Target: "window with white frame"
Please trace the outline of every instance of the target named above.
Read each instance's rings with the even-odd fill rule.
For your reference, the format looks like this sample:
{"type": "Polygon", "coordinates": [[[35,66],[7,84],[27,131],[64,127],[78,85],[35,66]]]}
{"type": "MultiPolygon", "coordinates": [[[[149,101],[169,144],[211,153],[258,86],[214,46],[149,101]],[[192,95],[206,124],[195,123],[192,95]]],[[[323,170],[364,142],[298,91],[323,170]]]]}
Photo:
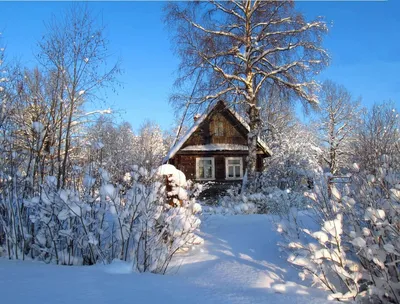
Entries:
{"type": "Polygon", "coordinates": [[[204,157],[200,158],[196,158],[196,179],[210,180],[215,179],[215,173],[214,158],[212,157],[204,157]]]}
{"type": "Polygon", "coordinates": [[[226,163],[226,179],[241,179],[243,176],[243,161],[242,157],[228,157],[225,159],[226,163]]]}

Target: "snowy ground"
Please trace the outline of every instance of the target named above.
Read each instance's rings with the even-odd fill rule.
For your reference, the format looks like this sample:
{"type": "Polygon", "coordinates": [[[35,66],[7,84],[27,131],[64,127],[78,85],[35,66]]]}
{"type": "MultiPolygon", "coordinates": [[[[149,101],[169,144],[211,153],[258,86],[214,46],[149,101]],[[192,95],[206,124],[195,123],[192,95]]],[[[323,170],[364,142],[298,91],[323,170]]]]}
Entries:
{"type": "Polygon", "coordinates": [[[9,261],[0,258],[0,302],[7,304],[29,303],[33,304],[52,303],[97,303],[173,303],[286,303],[322,303],[326,301],[327,293],[307,287],[298,279],[296,270],[290,267],[281,257],[276,245],[278,238],[268,217],[263,215],[219,216],[215,215],[203,219],[202,234],[205,240],[205,244],[176,261],[177,265],[165,276],[150,274],[142,274],[130,273],[130,266],[121,262],[106,266],[76,267],[46,265],[36,262],[9,261]]]}

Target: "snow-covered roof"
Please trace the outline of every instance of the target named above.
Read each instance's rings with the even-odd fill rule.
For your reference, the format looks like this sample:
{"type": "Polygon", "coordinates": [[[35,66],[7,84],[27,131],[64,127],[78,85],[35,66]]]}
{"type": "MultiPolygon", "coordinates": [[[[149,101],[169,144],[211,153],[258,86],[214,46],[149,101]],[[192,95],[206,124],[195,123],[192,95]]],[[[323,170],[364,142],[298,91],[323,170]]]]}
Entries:
{"type": "Polygon", "coordinates": [[[246,151],[248,150],[248,146],[244,145],[230,144],[208,144],[204,145],[194,145],[188,146],[180,150],[183,151],[246,151]]]}
{"type": "MultiPolygon", "coordinates": [[[[163,160],[164,163],[168,161],[169,159],[173,158],[176,153],[180,150],[183,145],[205,120],[219,103],[222,102],[227,110],[245,127],[247,131],[250,131],[250,127],[243,117],[241,116],[235,111],[228,106],[225,102],[221,100],[221,101],[215,104],[211,107],[202,115],[197,119],[193,125],[179,141],[172,147],[163,160]]],[[[257,142],[261,149],[270,155],[272,155],[272,152],[266,144],[265,142],[258,138],[257,142]]],[[[213,151],[211,150],[201,150],[204,151],[213,151]]],[[[207,146],[206,144],[201,146],[207,146]]],[[[223,150],[229,150],[228,148],[223,150]]],[[[184,151],[189,151],[188,149],[184,151]]],[[[198,151],[200,150],[195,150],[198,151]]]]}

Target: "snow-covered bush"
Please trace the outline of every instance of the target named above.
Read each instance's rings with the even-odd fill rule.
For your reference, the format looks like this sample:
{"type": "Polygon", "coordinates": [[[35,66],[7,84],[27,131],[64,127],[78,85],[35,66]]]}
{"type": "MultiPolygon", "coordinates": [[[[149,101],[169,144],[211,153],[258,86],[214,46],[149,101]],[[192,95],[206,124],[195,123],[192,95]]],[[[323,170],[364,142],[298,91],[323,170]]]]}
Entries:
{"type": "Polygon", "coordinates": [[[257,202],[263,201],[264,197],[262,194],[245,195],[241,194],[241,188],[238,186],[233,186],[227,190],[226,194],[218,199],[217,204],[212,206],[208,205],[204,206],[203,207],[205,213],[218,214],[252,214],[257,213],[257,202]]]}
{"type": "Polygon", "coordinates": [[[390,162],[387,156],[382,156],[378,177],[362,172],[355,172],[352,176],[352,181],[349,185],[341,186],[330,185],[330,192],[325,185],[316,186],[313,192],[307,194],[314,207],[314,213],[308,215],[318,223],[317,229],[308,229],[300,225],[286,222],[277,228],[286,236],[285,250],[289,253],[288,261],[300,267],[302,278],[310,277],[316,283],[331,291],[331,297],[339,300],[354,299],[376,303],[399,303],[400,299],[400,205],[400,175],[389,166],[390,162]]]}
{"type": "Polygon", "coordinates": [[[290,209],[294,207],[300,209],[307,208],[307,201],[304,197],[303,193],[299,191],[291,191],[291,189],[287,189],[283,190],[277,187],[271,187],[267,185],[265,187],[261,187],[257,192],[253,192],[248,189],[246,192],[242,192],[241,186],[233,186],[227,190],[226,194],[218,198],[216,204],[203,206],[205,213],[228,214],[253,214],[257,213],[262,214],[278,214],[282,215],[288,213],[290,209]]]}
{"type": "Polygon", "coordinates": [[[288,214],[291,208],[303,209],[307,208],[306,201],[303,195],[299,190],[293,192],[290,188],[283,190],[276,187],[264,187],[263,191],[265,198],[263,201],[257,204],[259,214],[260,213],[285,214],[288,214]]]}
{"type": "Polygon", "coordinates": [[[146,169],[133,166],[132,172],[126,174],[123,185],[112,183],[110,173],[91,164],[85,168],[78,167],[74,168],[73,187],[66,189],[57,189],[57,178],[47,175],[38,195],[28,199],[21,199],[16,190],[16,177],[5,181],[0,194],[0,221],[5,233],[4,240],[0,239],[0,245],[10,258],[21,259],[28,255],[32,258],[67,265],[90,265],[100,262],[107,263],[115,259],[132,261],[134,270],[142,272],[149,272],[165,273],[172,256],[180,250],[202,242],[195,234],[201,224],[196,214],[201,213],[201,208],[196,202],[192,192],[188,191],[186,179],[183,173],[170,166],[169,171],[182,179],[174,186],[179,186],[180,206],[171,205],[167,188],[160,170],[149,173],[146,169]]]}
{"type": "Polygon", "coordinates": [[[240,186],[233,186],[229,188],[224,196],[219,197],[215,205],[207,205],[203,207],[206,213],[229,214],[253,214],[257,213],[266,214],[287,214],[290,208],[295,207],[301,209],[306,207],[306,200],[302,194],[298,192],[292,192],[290,189],[282,190],[276,187],[267,187],[262,188],[257,192],[253,193],[249,191],[243,193],[240,186]]]}
{"type": "Polygon", "coordinates": [[[311,187],[315,179],[320,179],[322,171],[320,164],[323,152],[318,145],[318,140],[312,130],[300,123],[296,123],[269,143],[273,153],[271,157],[266,158],[265,170],[262,175],[258,178],[256,186],[256,191],[268,187],[277,187],[283,190],[289,189],[292,191],[298,191],[302,192],[311,187]]]}
{"type": "Polygon", "coordinates": [[[177,251],[186,250],[194,244],[198,244],[204,241],[194,233],[199,227],[201,222],[197,215],[201,210],[201,206],[196,202],[195,197],[190,195],[185,175],[180,171],[171,165],[161,165],[152,176],[165,178],[156,183],[164,197],[158,198],[158,204],[154,204],[154,198],[152,203],[148,204],[144,204],[144,211],[139,218],[137,222],[138,227],[135,238],[137,245],[135,249],[136,254],[134,263],[139,271],[150,271],[164,274],[172,257],[177,251]],[[165,179],[168,183],[164,184],[165,179]]]}
{"type": "Polygon", "coordinates": [[[278,224],[278,231],[284,235],[287,241],[283,246],[288,253],[288,262],[294,265],[299,266],[301,270],[299,276],[303,279],[310,278],[314,284],[319,285],[332,292],[331,297],[339,300],[355,298],[358,293],[358,281],[361,277],[358,273],[354,271],[357,267],[355,262],[347,257],[347,250],[343,238],[343,215],[339,213],[329,221],[327,218],[321,218],[321,223],[320,230],[312,231],[301,225],[302,221],[307,222],[304,218],[312,216],[316,217],[321,215],[311,213],[299,215],[294,212],[291,217],[278,224]]]}

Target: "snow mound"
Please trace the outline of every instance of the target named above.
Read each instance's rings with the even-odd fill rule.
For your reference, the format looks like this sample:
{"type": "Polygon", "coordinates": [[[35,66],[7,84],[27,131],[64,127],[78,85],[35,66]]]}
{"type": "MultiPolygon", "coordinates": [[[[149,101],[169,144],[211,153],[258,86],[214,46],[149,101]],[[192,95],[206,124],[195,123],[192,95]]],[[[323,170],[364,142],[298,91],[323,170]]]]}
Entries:
{"type": "Polygon", "coordinates": [[[115,274],[128,274],[132,273],[132,263],[120,260],[115,260],[117,259],[113,260],[111,264],[104,266],[104,270],[106,273],[115,274]]]}

